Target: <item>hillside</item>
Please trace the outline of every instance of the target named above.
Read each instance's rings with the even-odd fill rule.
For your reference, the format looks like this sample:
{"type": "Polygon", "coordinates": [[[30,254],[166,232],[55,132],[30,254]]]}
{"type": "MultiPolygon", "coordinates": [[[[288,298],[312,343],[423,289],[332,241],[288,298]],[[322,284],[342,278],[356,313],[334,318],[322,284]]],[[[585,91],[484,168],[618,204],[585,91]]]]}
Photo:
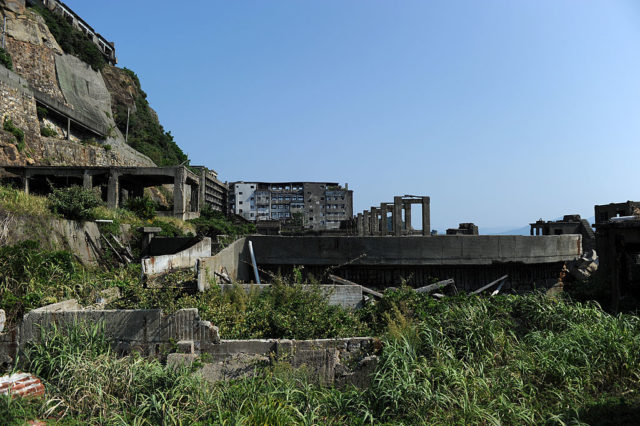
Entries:
{"type": "Polygon", "coordinates": [[[60,16],[41,6],[31,8],[26,6],[24,0],[0,0],[0,20],[6,18],[5,50],[0,52],[0,165],[100,165],[133,166],[174,165],[188,161],[187,157],[160,124],[157,115],[151,108],[137,76],[132,71],[110,65],[98,48],[90,39],[60,16]],[[126,144],[127,109],[130,111],[129,138],[126,144]]]}

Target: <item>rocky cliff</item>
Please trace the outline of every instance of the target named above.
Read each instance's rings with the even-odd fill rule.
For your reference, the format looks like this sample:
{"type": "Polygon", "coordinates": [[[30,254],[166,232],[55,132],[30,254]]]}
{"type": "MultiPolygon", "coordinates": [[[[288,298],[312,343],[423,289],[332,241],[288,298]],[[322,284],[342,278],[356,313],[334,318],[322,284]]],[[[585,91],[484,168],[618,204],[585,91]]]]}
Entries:
{"type": "MultiPolygon", "coordinates": [[[[126,126],[126,112],[129,108],[134,116],[141,108],[147,108],[146,115],[154,118],[162,136],[166,135],[146,101],[142,104],[138,101],[143,95],[135,74],[106,64],[98,71],[75,56],[64,52],[41,14],[25,6],[24,0],[0,0],[0,24],[6,16],[5,48],[12,60],[12,71],[0,64],[0,165],[88,165],[147,166],[154,165],[153,161],[126,143],[122,131],[126,126]]],[[[161,162],[162,156],[155,155],[156,162],[161,162]]],[[[140,145],[140,137],[133,140],[140,145]]]]}

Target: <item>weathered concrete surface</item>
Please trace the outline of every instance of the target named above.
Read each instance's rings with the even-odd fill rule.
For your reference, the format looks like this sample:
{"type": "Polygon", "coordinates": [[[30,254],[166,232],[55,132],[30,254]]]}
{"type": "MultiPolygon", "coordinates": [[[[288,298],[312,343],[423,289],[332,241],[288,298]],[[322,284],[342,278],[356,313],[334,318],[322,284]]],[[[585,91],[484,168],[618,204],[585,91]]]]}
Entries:
{"type": "Polygon", "coordinates": [[[250,275],[251,271],[247,241],[244,237],[237,240],[215,255],[211,257],[201,258],[198,263],[198,287],[199,291],[205,291],[212,284],[221,284],[220,279],[214,274],[225,272],[234,281],[251,281],[250,275]]]}
{"type": "MultiPolygon", "coordinates": [[[[317,286],[321,291],[328,296],[328,301],[329,305],[336,305],[348,308],[357,308],[362,306],[363,300],[363,296],[362,287],[358,285],[345,285],[324,284],[317,286]]],[[[263,291],[271,286],[268,284],[235,284],[238,285],[247,291],[257,290],[258,291],[263,291]]],[[[224,291],[234,288],[234,284],[224,284],[220,284],[224,291]]],[[[311,288],[311,286],[302,286],[306,288],[311,288]]]]}
{"type": "Polygon", "coordinates": [[[404,237],[298,237],[252,236],[239,240],[213,257],[201,259],[199,263],[198,282],[201,289],[219,281],[214,273],[226,269],[233,281],[248,282],[253,280],[247,247],[248,241],[252,241],[259,267],[268,272],[290,274],[294,266],[304,266],[303,272],[321,280],[328,266],[334,267],[335,274],[362,285],[380,288],[399,285],[406,279],[410,284],[424,285],[436,279],[454,278],[459,289],[474,290],[506,273],[511,278],[504,289],[528,290],[534,287],[545,287],[556,282],[563,263],[578,258],[582,252],[580,235],[543,236],[538,237],[516,236],[461,236],[404,237]]]}
{"type": "Polygon", "coordinates": [[[540,237],[516,236],[434,236],[429,238],[413,237],[384,238],[368,237],[299,237],[253,236],[247,237],[253,244],[257,261],[259,265],[279,264],[291,264],[298,265],[319,264],[326,265],[350,262],[355,265],[483,265],[495,263],[516,262],[527,264],[559,262],[574,259],[581,255],[581,238],[578,234],[540,237]]]}
{"type": "Polygon", "coordinates": [[[151,277],[178,269],[192,268],[195,270],[198,258],[211,257],[211,239],[207,236],[200,241],[186,249],[174,254],[155,256],[142,259],[142,269],[144,276],[151,277]]]}
{"type": "Polygon", "coordinates": [[[144,354],[157,355],[159,350],[168,348],[173,342],[189,340],[194,342],[196,350],[201,351],[210,350],[210,346],[215,345],[220,341],[217,327],[206,321],[201,321],[197,309],[184,309],[164,317],[161,310],[157,309],[150,310],[71,310],[54,312],[42,311],[32,311],[24,316],[20,329],[19,345],[23,347],[27,343],[40,340],[42,333],[55,324],[59,330],[64,330],[68,327],[79,323],[94,324],[99,323],[104,324],[106,336],[114,345],[116,350],[121,353],[128,353],[135,350],[144,354]]]}
{"type": "MultiPolygon", "coordinates": [[[[213,382],[254,375],[261,368],[271,364],[275,361],[288,363],[296,368],[304,368],[321,383],[342,385],[351,384],[364,387],[368,386],[371,376],[377,364],[377,355],[383,346],[379,340],[367,337],[356,337],[352,338],[305,340],[272,339],[258,340],[221,340],[219,345],[210,346],[211,350],[204,352],[211,361],[205,363],[199,372],[206,380],[213,382]]],[[[174,366],[189,365],[199,357],[194,354],[169,354],[167,363],[174,366]]]]}

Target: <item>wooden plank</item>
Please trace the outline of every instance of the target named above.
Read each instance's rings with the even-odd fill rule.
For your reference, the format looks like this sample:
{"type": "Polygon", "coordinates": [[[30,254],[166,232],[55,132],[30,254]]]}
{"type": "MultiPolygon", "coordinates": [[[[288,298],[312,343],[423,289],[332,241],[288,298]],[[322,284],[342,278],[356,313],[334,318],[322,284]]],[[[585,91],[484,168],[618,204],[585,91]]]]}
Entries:
{"type": "Polygon", "coordinates": [[[495,285],[496,285],[502,281],[506,280],[508,277],[508,275],[504,275],[496,280],[484,286],[479,289],[472,292],[469,294],[475,295],[479,294],[495,285]]]}
{"type": "Polygon", "coordinates": [[[416,292],[429,294],[437,290],[441,289],[450,285],[454,285],[455,283],[454,279],[449,279],[441,281],[440,281],[436,283],[415,289],[416,292]]]}

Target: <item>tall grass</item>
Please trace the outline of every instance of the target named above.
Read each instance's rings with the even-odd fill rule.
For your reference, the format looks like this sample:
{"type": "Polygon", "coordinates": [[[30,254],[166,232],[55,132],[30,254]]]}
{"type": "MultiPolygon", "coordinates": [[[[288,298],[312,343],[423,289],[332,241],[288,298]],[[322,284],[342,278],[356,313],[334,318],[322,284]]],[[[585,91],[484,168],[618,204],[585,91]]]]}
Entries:
{"type": "Polygon", "coordinates": [[[485,299],[463,296],[451,298],[431,307],[432,316],[418,320],[396,307],[390,308],[384,349],[369,389],[318,387],[306,374],[283,365],[275,365],[254,377],[209,385],[189,369],[169,369],[156,361],[133,356],[118,358],[103,346],[99,333],[92,329],[70,333],[51,332],[28,352],[27,365],[42,375],[47,387],[47,398],[38,402],[0,399],[0,416],[9,423],[36,417],[54,419],[64,423],[191,424],[489,424],[602,424],[612,419],[629,420],[640,414],[640,359],[640,324],[637,317],[624,315],[612,316],[605,313],[596,305],[550,300],[539,294],[523,296],[508,296],[485,299]]]}
{"type": "Polygon", "coordinates": [[[40,196],[27,194],[22,190],[10,187],[0,186],[0,210],[20,216],[31,216],[54,217],[54,214],[49,210],[48,205],[47,198],[40,196]]]}

